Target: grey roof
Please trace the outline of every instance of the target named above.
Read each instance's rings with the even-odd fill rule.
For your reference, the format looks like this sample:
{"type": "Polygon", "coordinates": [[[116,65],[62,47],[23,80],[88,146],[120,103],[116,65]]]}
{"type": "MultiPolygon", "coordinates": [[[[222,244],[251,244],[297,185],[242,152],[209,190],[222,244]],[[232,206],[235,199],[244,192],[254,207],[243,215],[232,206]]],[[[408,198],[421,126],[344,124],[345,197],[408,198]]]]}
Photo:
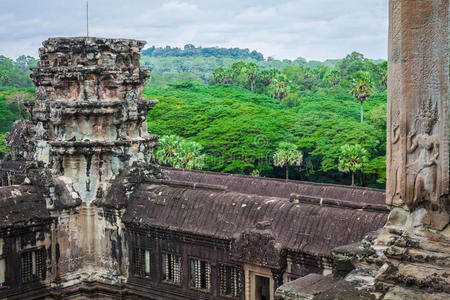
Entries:
{"type": "Polygon", "coordinates": [[[318,198],[293,197],[293,202],[288,199],[266,196],[244,194],[226,190],[223,186],[216,186],[201,185],[193,183],[155,180],[154,183],[142,185],[133,196],[123,219],[125,223],[134,225],[143,228],[157,228],[222,239],[231,239],[237,234],[248,229],[256,228],[257,224],[267,222],[273,235],[283,248],[313,255],[329,256],[333,248],[361,240],[366,233],[376,230],[382,227],[386,221],[388,209],[378,206],[368,207],[354,203],[329,199],[325,201],[318,198]]]}
{"type": "Polygon", "coordinates": [[[214,172],[200,171],[189,171],[181,169],[163,168],[165,174],[170,178],[175,180],[227,186],[229,190],[242,193],[273,197],[289,198],[291,194],[341,200],[359,203],[364,203],[381,205],[385,205],[386,194],[384,190],[360,187],[332,184],[328,184],[291,180],[287,181],[280,179],[247,176],[214,172]]]}
{"type": "Polygon", "coordinates": [[[10,186],[6,186],[0,187],[0,228],[17,227],[27,226],[34,223],[38,223],[47,220],[51,218],[46,206],[45,200],[36,187],[29,185],[14,185],[10,186]]]}

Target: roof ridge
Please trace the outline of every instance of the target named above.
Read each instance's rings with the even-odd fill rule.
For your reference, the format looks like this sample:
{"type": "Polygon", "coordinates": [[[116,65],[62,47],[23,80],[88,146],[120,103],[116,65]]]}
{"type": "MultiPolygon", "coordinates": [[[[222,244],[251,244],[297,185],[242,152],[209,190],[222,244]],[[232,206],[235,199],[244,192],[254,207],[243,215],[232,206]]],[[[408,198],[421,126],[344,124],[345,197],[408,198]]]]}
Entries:
{"type": "Polygon", "coordinates": [[[292,193],[290,197],[290,202],[297,203],[311,204],[314,205],[335,207],[355,209],[359,209],[367,211],[384,211],[389,212],[387,205],[371,204],[363,202],[359,203],[351,202],[353,201],[340,200],[329,198],[323,198],[310,196],[306,196],[298,194],[292,193]]]}
{"type": "Polygon", "coordinates": [[[219,191],[228,191],[228,186],[222,185],[217,185],[201,183],[198,183],[186,181],[171,180],[163,179],[150,179],[145,183],[161,184],[173,187],[182,187],[192,189],[212,190],[219,191]]]}
{"type": "Polygon", "coordinates": [[[279,178],[263,177],[256,177],[249,175],[238,174],[217,172],[212,171],[198,170],[189,170],[163,166],[165,167],[160,167],[164,170],[171,170],[180,172],[184,172],[204,174],[209,174],[218,176],[241,177],[255,179],[253,180],[267,181],[271,181],[284,183],[301,184],[320,186],[338,187],[347,189],[360,190],[364,190],[378,192],[385,192],[385,190],[381,189],[365,187],[357,186],[344,185],[340,184],[324,183],[310,181],[290,180],[292,179],[287,180],[279,178]]]}

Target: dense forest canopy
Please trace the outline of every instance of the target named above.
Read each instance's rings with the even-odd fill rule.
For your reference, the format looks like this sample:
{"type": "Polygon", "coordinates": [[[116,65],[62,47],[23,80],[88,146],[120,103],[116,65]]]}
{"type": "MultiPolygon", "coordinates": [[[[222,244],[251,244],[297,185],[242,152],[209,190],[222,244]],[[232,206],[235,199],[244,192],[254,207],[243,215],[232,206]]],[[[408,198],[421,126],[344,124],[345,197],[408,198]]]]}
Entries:
{"type": "Polygon", "coordinates": [[[249,49],[231,48],[207,47],[204,48],[200,47],[196,47],[191,44],[186,44],[183,49],[176,47],[173,48],[169,46],[156,48],[155,46],[150,47],[142,51],[142,56],[157,57],[207,57],[226,58],[230,58],[240,60],[246,60],[250,59],[260,61],[264,61],[264,55],[254,50],[250,51],[249,49]]]}
{"type": "MultiPolygon", "coordinates": [[[[167,142],[175,141],[190,153],[197,153],[204,161],[195,164],[207,170],[283,178],[288,173],[289,178],[321,182],[350,184],[353,176],[357,185],[383,188],[385,180],[386,122],[386,82],[387,62],[367,59],[360,53],[354,52],[342,59],[319,62],[302,59],[288,60],[265,59],[260,53],[246,49],[205,48],[186,45],[183,49],[167,47],[163,48],[151,47],[143,51],[142,64],[151,68],[151,77],[144,90],[144,96],[161,100],[148,115],[149,132],[166,136],[167,142]],[[283,167],[274,165],[273,157],[284,143],[289,143],[302,153],[301,166],[289,165],[287,170],[283,167]],[[358,145],[365,150],[365,161],[351,172],[345,172],[339,166],[344,160],[342,150],[358,145]]],[[[33,96],[28,68],[36,64],[36,59],[23,56],[15,60],[0,56],[0,120],[0,139],[15,120],[23,116],[20,103],[33,96]]],[[[0,143],[0,152],[6,152],[5,148],[0,143]]]]}
{"type": "MultiPolygon", "coordinates": [[[[183,49],[179,48],[172,48],[169,46],[157,48],[153,46],[142,51],[141,63],[145,66],[149,67],[152,71],[151,83],[154,85],[160,85],[167,86],[169,82],[192,80],[207,83],[212,79],[214,70],[220,67],[230,67],[233,63],[241,61],[253,62],[262,69],[277,69],[282,70],[289,66],[294,67],[316,68],[320,67],[335,68],[344,59],[328,59],[324,61],[308,61],[301,57],[294,60],[290,60],[286,59],[280,60],[269,57],[266,60],[261,53],[247,49],[210,47],[208,48],[196,47],[192,45],[185,45],[183,49]]],[[[364,61],[369,61],[376,65],[384,61],[381,60],[367,60],[360,54],[354,51],[352,59],[356,59],[364,61]]],[[[353,69],[358,69],[358,66],[352,65],[353,69]]],[[[350,73],[352,69],[350,70],[343,73],[350,73]]]]}
{"type": "Polygon", "coordinates": [[[25,56],[23,55],[14,60],[8,58],[0,55],[0,87],[14,87],[18,88],[25,87],[34,87],[30,78],[31,71],[29,69],[37,65],[38,60],[30,56],[25,56]]]}

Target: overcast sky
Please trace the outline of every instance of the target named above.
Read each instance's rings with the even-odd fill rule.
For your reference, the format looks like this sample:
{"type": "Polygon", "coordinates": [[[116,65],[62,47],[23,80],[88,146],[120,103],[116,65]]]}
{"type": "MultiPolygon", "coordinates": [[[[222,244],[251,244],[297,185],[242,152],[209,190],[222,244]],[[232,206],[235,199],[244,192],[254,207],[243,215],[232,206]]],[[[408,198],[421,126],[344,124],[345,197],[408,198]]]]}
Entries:
{"type": "MultiPolygon", "coordinates": [[[[146,40],[148,46],[182,46],[189,43],[199,46],[215,46],[248,48],[279,59],[303,57],[309,60],[321,60],[329,58],[340,58],[353,51],[358,51],[370,58],[387,58],[387,46],[388,9],[386,0],[164,0],[89,0],[90,36],[134,38],[146,40]]],[[[82,36],[86,34],[85,8],[86,0],[0,0],[0,54],[14,58],[22,54],[37,56],[42,41],[49,37],[62,36],[82,36]]]]}

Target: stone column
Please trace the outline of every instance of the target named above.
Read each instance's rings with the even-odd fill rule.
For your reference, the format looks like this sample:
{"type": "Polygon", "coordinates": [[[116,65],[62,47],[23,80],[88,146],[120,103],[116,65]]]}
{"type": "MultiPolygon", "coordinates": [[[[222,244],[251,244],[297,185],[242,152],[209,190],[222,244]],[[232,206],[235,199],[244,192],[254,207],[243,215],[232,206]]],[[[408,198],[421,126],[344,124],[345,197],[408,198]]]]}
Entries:
{"type": "Polygon", "coordinates": [[[449,4],[447,0],[390,0],[390,7],[388,93],[387,172],[387,204],[396,207],[404,207],[411,211],[425,206],[434,210],[445,210],[449,187],[449,119],[448,115],[449,57],[448,49],[449,45],[449,4]]]}
{"type": "Polygon", "coordinates": [[[387,222],[373,243],[368,239],[349,252],[349,257],[355,261],[356,269],[346,275],[345,279],[335,283],[331,278],[306,276],[279,290],[279,295],[288,300],[293,295],[307,296],[316,299],[374,299],[397,300],[416,299],[420,300],[431,299],[441,300],[450,299],[450,236],[449,213],[449,44],[449,23],[449,0],[390,0],[388,84],[387,174],[386,201],[391,210],[387,222]],[[319,283],[310,290],[312,281],[319,283]]]}
{"type": "Polygon", "coordinates": [[[376,240],[375,247],[377,254],[373,261],[381,267],[377,272],[375,279],[376,286],[387,294],[387,299],[406,299],[412,295],[433,292],[436,299],[447,298],[450,291],[450,267],[449,188],[449,36],[449,0],[390,0],[388,91],[387,174],[387,204],[392,208],[386,225],[376,240]]]}

